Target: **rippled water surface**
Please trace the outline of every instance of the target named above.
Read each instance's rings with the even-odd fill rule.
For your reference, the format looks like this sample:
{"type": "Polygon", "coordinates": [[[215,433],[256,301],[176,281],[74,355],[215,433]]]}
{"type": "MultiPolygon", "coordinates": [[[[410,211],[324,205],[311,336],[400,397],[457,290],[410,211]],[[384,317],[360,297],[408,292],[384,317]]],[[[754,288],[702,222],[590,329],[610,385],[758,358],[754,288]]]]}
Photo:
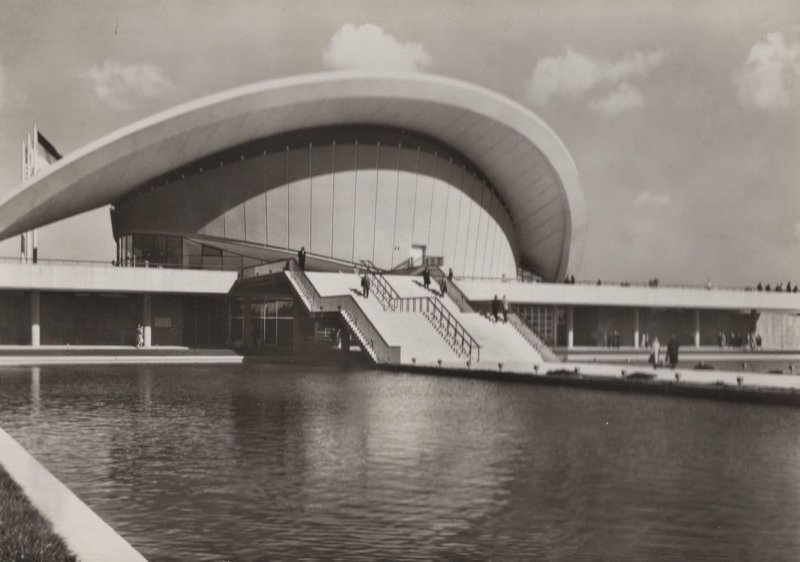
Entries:
{"type": "Polygon", "coordinates": [[[367,371],[310,370],[264,365],[226,366],[52,367],[0,370],[0,424],[150,560],[377,559],[720,560],[800,560],[800,410],[665,397],[367,371]]]}

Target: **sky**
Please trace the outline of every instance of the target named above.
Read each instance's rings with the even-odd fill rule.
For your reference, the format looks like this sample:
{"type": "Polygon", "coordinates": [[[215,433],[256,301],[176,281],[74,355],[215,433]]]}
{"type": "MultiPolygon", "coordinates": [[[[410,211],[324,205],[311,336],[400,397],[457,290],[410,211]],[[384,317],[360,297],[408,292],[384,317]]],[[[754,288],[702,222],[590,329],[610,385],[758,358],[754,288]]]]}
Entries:
{"type": "MultiPolygon", "coordinates": [[[[576,161],[586,202],[587,227],[582,263],[570,266],[578,279],[645,281],[656,276],[663,282],[739,284],[800,282],[800,1],[625,1],[346,1],[116,1],[0,0],[0,192],[13,189],[20,181],[21,141],[35,123],[63,155],[147,116],[198,97],[258,81],[304,73],[353,69],[431,73],[469,81],[502,93],[540,115],[562,139],[576,161]]],[[[39,254],[44,258],[112,260],[115,255],[107,207],[40,229],[39,254]]],[[[18,256],[17,238],[0,243],[1,256],[18,256]]]]}

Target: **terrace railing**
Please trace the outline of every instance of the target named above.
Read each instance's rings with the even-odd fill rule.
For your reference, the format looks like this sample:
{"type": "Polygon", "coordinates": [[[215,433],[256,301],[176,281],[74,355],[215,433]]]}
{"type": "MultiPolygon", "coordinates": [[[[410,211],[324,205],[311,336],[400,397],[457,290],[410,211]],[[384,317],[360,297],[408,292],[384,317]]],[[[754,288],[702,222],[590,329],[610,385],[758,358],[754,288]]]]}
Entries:
{"type": "Polygon", "coordinates": [[[287,266],[287,260],[285,259],[275,261],[266,263],[262,263],[244,267],[240,270],[239,279],[249,279],[255,277],[277,273],[286,270],[287,266]]]}
{"type": "Polygon", "coordinates": [[[242,271],[242,258],[220,258],[218,262],[212,263],[193,264],[130,259],[126,262],[88,260],[38,258],[35,262],[31,259],[23,261],[18,258],[0,257],[0,263],[18,264],[32,266],[73,266],[107,268],[141,268],[222,271],[242,271]]]}

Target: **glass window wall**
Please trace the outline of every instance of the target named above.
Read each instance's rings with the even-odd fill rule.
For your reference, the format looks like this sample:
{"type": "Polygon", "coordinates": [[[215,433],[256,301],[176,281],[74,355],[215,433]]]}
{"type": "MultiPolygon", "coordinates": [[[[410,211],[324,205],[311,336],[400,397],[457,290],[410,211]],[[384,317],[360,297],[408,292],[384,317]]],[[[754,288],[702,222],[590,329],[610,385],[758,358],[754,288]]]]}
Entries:
{"type": "Polygon", "coordinates": [[[259,264],[260,260],[246,257],[206,245],[193,242],[180,237],[168,236],[134,234],[120,237],[117,241],[118,249],[118,263],[123,266],[162,267],[179,267],[197,269],[215,269],[238,270],[244,267],[259,264]]]}
{"type": "MultiPolygon", "coordinates": [[[[255,347],[281,345],[291,345],[293,340],[293,300],[266,300],[250,303],[250,330],[251,344],[255,347]]],[[[232,323],[234,320],[234,312],[239,309],[231,308],[232,323]]]]}

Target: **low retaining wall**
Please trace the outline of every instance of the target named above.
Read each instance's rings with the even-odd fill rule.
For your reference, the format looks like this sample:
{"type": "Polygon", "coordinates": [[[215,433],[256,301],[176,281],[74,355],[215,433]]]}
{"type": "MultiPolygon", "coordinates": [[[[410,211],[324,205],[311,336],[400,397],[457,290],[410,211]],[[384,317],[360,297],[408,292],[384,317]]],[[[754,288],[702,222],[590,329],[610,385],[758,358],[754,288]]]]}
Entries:
{"type": "MultiPolygon", "coordinates": [[[[443,376],[519,382],[552,386],[563,386],[622,392],[630,392],[688,397],[800,407],[800,390],[786,386],[773,386],[757,384],[759,377],[767,377],[771,375],[745,374],[742,380],[747,382],[741,386],[720,380],[712,382],[701,382],[689,380],[682,376],[681,380],[647,379],[634,375],[647,372],[648,368],[637,368],[633,366],[610,366],[619,373],[616,377],[606,373],[591,373],[594,365],[556,364],[544,364],[538,374],[505,371],[424,366],[413,366],[405,365],[387,367],[388,370],[443,376]],[[633,377],[622,378],[622,369],[633,377]],[[574,370],[577,365],[578,373],[574,370]]],[[[664,368],[660,371],[672,373],[676,371],[664,368]]],[[[725,373],[735,377],[742,374],[725,373]]],[[[722,374],[712,371],[710,376],[722,374]]]]}
{"type": "Polygon", "coordinates": [[[80,562],[146,562],[146,559],[55,477],[6,432],[0,429],[0,462],[8,473],[21,488],[33,505],[53,526],[53,530],[61,537],[80,562]]]}

